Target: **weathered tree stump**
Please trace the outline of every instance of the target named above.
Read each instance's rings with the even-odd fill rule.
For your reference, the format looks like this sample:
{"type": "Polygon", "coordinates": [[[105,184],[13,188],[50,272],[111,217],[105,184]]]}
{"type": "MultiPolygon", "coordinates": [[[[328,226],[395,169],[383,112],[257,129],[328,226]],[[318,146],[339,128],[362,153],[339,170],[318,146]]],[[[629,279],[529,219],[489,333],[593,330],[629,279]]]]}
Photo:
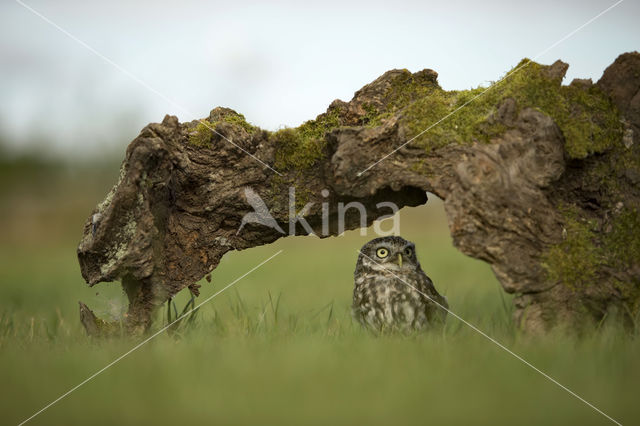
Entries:
{"type": "MultiPolygon", "coordinates": [[[[91,286],[104,281],[120,280],[131,302],[125,323],[131,334],[149,329],[152,311],[186,286],[197,293],[197,282],[216,267],[224,253],[269,243],[285,235],[275,228],[247,222],[238,233],[244,215],[253,211],[244,193],[247,186],[262,197],[281,230],[289,230],[289,187],[295,187],[296,213],[307,203],[313,203],[302,215],[318,236],[337,235],[337,202],[361,201],[367,208],[367,225],[381,213],[375,204],[389,200],[400,206],[415,206],[427,202],[426,190],[443,198],[454,245],[465,254],[489,262],[506,292],[515,293],[515,322],[528,331],[543,331],[561,323],[573,327],[601,320],[614,309],[631,325],[640,307],[640,53],[621,54],[595,85],[589,80],[576,80],[563,87],[562,80],[568,66],[559,61],[548,67],[524,60],[503,80],[488,90],[444,91],[439,87],[435,71],[391,70],[358,91],[350,102],[334,101],[325,113],[297,128],[269,132],[252,126],[233,110],[216,107],[203,122],[179,123],[175,116],[166,116],[162,123],[150,123],[128,147],[118,182],[86,222],[78,253],[83,277],[91,286]],[[412,138],[417,138],[364,173],[359,173],[412,138]],[[424,130],[456,108],[465,107],[422,134],[424,130]],[[329,214],[330,227],[322,229],[322,214],[329,214]],[[246,153],[250,153],[280,173],[275,173],[246,153]]],[[[356,210],[346,217],[347,230],[361,226],[356,210]]],[[[299,223],[295,227],[300,235],[310,231],[299,223]]]]}

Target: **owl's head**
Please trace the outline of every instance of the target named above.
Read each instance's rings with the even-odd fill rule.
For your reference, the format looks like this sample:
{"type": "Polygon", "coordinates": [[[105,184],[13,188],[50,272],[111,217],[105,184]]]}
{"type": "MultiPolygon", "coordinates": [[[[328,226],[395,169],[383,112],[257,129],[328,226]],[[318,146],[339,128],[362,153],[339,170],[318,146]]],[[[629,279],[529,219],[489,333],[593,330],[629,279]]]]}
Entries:
{"type": "Polygon", "coordinates": [[[416,269],[419,265],[415,251],[415,244],[397,236],[389,236],[374,239],[364,245],[361,249],[356,268],[363,267],[367,269],[380,270],[386,269],[391,270],[399,270],[416,269]]]}

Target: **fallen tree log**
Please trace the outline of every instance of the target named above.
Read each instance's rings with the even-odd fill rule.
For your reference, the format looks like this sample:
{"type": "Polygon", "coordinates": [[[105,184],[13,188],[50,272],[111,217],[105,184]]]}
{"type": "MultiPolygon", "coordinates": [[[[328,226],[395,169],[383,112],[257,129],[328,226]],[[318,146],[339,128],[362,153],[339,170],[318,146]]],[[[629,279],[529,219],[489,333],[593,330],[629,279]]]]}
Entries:
{"type": "MultiPolygon", "coordinates": [[[[595,85],[588,79],[561,85],[568,65],[559,61],[547,67],[525,59],[490,90],[445,91],[437,84],[437,73],[428,69],[415,73],[393,69],[356,92],[351,102],[334,101],[324,113],[298,127],[271,132],[250,125],[241,114],[226,108],[215,108],[206,120],[179,123],[174,115],[146,126],[128,147],[118,182],[87,219],[78,252],[82,275],[90,286],[106,281],[120,280],[131,304],[125,322],[129,333],[143,332],[151,326],[151,312],[186,286],[197,295],[197,282],[214,269],[226,252],[269,243],[294,231],[299,234],[338,235],[338,202],[360,201],[367,210],[366,226],[379,216],[378,203],[389,200],[401,207],[425,204],[427,190],[443,199],[454,244],[461,252],[489,263],[506,292],[516,293],[514,320],[527,331],[544,331],[560,324],[576,327],[601,320],[615,310],[627,325],[632,325],[640,307],[640,53],[621,54],[595,85]],[[275,222],[271,223],[252,208],[252,193],[260,196],[275,222]],[[296,192],[294,207],[289,201],[291,187],[296,192]],[[259,223],[244,219],[253,211],[259,223]]],[[[346,215],[345,229],[362,227],[357,210],[346,215]]],[[[84,304],[83,320],[100,322],[84,304]]],[[[89,326],[92,335],[99,334],[99,328],[89,326]]]]}

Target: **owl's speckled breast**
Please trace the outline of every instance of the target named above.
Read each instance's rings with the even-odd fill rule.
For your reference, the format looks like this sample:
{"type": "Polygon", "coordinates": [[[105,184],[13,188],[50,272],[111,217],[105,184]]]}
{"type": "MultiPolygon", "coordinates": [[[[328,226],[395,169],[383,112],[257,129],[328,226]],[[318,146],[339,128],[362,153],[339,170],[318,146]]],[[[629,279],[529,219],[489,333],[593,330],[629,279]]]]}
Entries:
{"type": "MultiPolygon", "coordinates": [[[[392,275],[376,273],[373,277],[362,276],[356,279],[356,287],[354,293],[354,317],[365,325],[378,329],[384,328],[421,329],[429,325],[427,311],[428,299],[409,285],[392,275]]],[[[410,278],[408,282],[418,284],[419,280],[415,272],[410,272],[404,276],[410,278]]]]}

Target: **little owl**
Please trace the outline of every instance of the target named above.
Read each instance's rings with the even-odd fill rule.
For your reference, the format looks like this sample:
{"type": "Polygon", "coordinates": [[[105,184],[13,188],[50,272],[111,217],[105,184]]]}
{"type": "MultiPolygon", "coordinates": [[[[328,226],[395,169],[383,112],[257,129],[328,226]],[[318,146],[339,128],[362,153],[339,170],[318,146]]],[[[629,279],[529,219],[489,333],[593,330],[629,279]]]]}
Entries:
{"type": "Polygon", "coordinates": [[[423,271],[417,259],[414,244],[400,237],[392,236],[373,239],[361,248],[354,275],[355,283],[352,310],[355,319],[363,325],[376,330],[399,330],[403,331],[422,330],[444,323],[448,307],[447,299],[437,292],[431,280],[423,271]]]}

